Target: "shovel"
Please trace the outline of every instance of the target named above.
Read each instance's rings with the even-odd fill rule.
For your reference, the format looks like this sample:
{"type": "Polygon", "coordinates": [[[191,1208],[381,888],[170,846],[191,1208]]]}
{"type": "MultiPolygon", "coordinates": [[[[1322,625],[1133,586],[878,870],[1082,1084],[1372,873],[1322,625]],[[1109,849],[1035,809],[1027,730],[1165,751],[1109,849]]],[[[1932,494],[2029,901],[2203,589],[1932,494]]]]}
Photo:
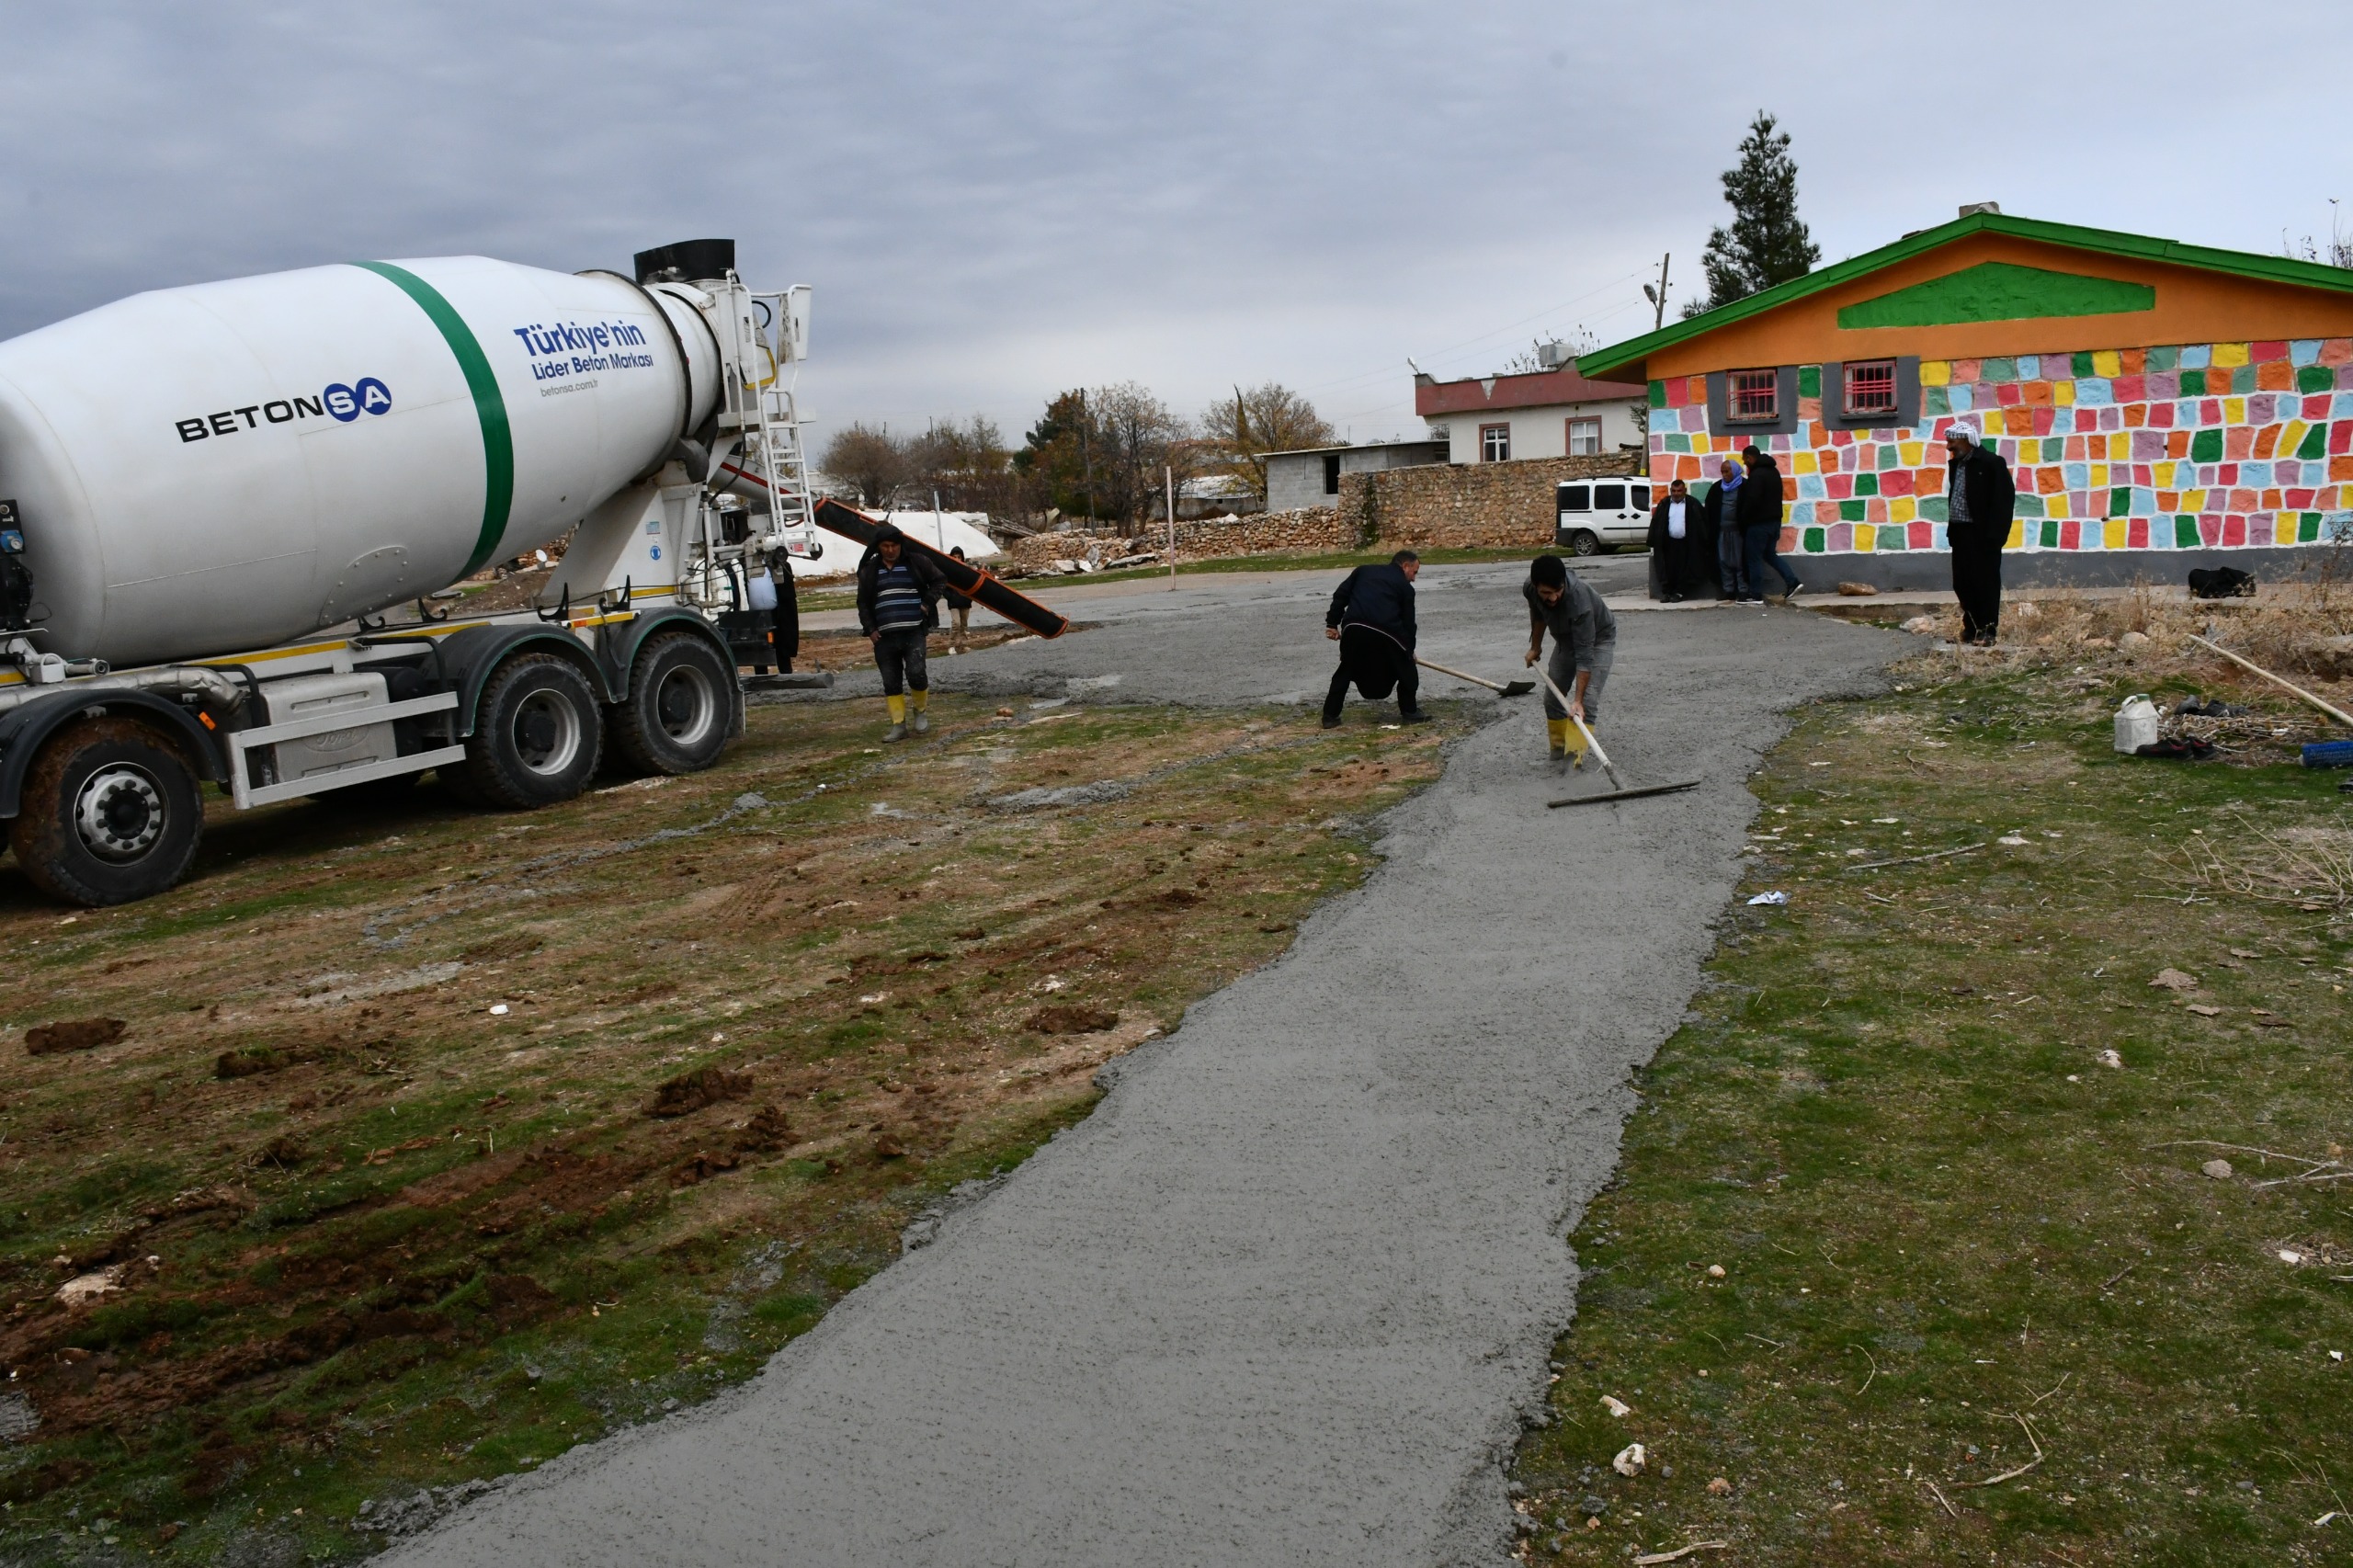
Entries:
{"type": "Polygon", "coordinates": [[[1694,788],[1702,780],[1696,778],[1667,784],[1630,789],[1625,787],[1615,773],[1614,767],[1597,739],[1580,717],[1576,717],[1568,699],[1552,680],[1548,672],[1540,671],[1548,690],[1569,715],[1598,761],[1611,786],[1608,792],[1549,801],[1548,809],[1608,801],[1625,800],[1680,791],[1694,788]]]}
{"type": "Polygon", "coordinates": [[[1523,679],[1500,684],[1461,672],[1416,656],[1414,662],[1423,667],[1496,692],[1505,697],[1514,697],[1525,695],[1534,690],[1534,683],[1523,679]]]}

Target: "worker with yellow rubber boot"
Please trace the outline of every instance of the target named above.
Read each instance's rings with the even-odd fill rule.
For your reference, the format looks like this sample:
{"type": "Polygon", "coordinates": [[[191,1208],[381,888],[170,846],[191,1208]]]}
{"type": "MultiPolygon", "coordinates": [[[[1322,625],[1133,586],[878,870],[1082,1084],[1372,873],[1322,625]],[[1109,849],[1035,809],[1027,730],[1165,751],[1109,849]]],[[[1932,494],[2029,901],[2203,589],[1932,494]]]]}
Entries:
{"type": "Polygon", "coordinates": [[[1550,756],[1581,769],[1586,749],[1586,738],[1573,719],[1590,726],[1597,722],[1599,699],[1614,659],[1616,627],[1614,618],[1599,595],[1567,568],[1561,557],[1547,553],[1535,558],[1522,592],[1530,610],[1531,634],[1524,663],[1533,666],[1541,655],[1544,635],[1550,631],[1555,644],[1546,670],[1552,680],[1544,698],[1550,756]],[[1566,710],[1553,694],[1554,687],[1568,698],[1566,710]]]}
{"type": "Polygon", "coordinates": [[[886,743],[903,740],[911,727],[916,733],[927,731],[927,636],[938,624],[938,604],[945,579],[937,567],[904,547],[904,537],[895,526],[886,523],[880,527],[857,570],[857,608],[861,630],[873,646],[891,723],[882,738],[886,743]]]}

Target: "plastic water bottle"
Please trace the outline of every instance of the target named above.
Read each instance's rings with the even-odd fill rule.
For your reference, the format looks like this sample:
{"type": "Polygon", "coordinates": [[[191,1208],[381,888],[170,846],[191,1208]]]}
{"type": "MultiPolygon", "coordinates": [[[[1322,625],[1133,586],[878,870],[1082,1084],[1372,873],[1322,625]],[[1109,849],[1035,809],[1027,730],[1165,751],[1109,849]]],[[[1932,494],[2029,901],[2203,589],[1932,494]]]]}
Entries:
{"type": "Polygon", "coordinates": [[[2128,755],[2135,754],[2142,746],[2153,744],[2159,739],[2158,710],[2147,695],[2140,694],[2127,698],[2116,714],[2114,722],[2114,745],[2117,752],[2128,755]]]}

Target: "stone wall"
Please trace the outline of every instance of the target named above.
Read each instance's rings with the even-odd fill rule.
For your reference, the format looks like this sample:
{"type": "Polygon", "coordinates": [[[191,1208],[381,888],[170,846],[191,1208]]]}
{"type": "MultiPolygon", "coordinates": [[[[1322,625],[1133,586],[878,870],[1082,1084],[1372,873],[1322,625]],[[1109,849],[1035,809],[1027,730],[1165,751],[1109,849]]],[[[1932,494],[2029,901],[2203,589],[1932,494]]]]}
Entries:
{"type": "MultiPolygon", "coordinates": [[[[1355,550],[1358,541],[1353,524],[1341,521],[1331,507],[1309,507],[1223,519],[1180,520],[1176,528],[1179,562],[1284,551],[1324,551],[1355,550]]],[[[1154,522],[1131,532],[1119,526],[1060,530],[1015,540],[1006,547],[1006,564],[1030,572],[1047,571],[1056,560],[1090,562],[1095,567],[1135,554],[1149,554],[1165,565],[1165,522],[1154,522]]]]}
{"type": "Polygon", "coordinates": [[[1541,549],[1552,545],[1556,526],[1555,485],[1564,481],[1615,476],[1639,477],[1644,471],[1643,453],[1626,451],[1590,456],[1541,459],[1488,464],[1427,466],[1343,476],[1336,519],[1352,544],[1468,548],[1541,549]]]}

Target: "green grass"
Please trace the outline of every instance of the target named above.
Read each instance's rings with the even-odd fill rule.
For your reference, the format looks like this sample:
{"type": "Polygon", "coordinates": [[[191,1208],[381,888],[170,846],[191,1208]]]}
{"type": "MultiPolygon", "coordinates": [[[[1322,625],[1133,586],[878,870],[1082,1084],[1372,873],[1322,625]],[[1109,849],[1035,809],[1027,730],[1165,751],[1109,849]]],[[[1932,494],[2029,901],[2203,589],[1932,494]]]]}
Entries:
{"type": "Polygon", "coordinates": [[[2345,833],[2349,811],[2328,777],[2284,766],[2171,766],[2114,756],[2105,720],[2131,680],[2040,666],[1961,675],[1950,662],[1915,665],[1895,695],[1809,709],[1754,785],[1763,803],[1746,892],[1788,890],[1787,909],[1736,907],[1695,1014],[1645,1073],[1619,1179],[1588,1208],[1572,1239],[1585,1273],[1575,1328],[1559,1343],[1552,1425],[1529,1435],[1518,1461],[1533,1562],[1602,1563],[1709,1540],[1733,1548],[1684,1560],[1750,1564],[2342,1562],[2353,1550],[2353,1517],[2313,1526],[2353,1494],[2353,1180],[2260,1186],[2310,1167],[2220,1144],[2328,1161],[2353,1142],[2353,930],[2340,889],[2270,903],[2232,895],[2193,878],[2187,843],[2239,861],[2273,852],[2256,834],[2345,833]],[[1846,868],[2006,836],[2027,842],[1861,873],[1846,868]],[[1611,1459],[1636,1440],[1650,1451],[1639,1480],[1613,1473],[1611,1459]],[[2194,993],[2150,986],[2165,967],[2197,976],[2194,993]],[[2225,1180],[2200,1174],[2217,1156],[2237,1167],[2225,1180]]]}

